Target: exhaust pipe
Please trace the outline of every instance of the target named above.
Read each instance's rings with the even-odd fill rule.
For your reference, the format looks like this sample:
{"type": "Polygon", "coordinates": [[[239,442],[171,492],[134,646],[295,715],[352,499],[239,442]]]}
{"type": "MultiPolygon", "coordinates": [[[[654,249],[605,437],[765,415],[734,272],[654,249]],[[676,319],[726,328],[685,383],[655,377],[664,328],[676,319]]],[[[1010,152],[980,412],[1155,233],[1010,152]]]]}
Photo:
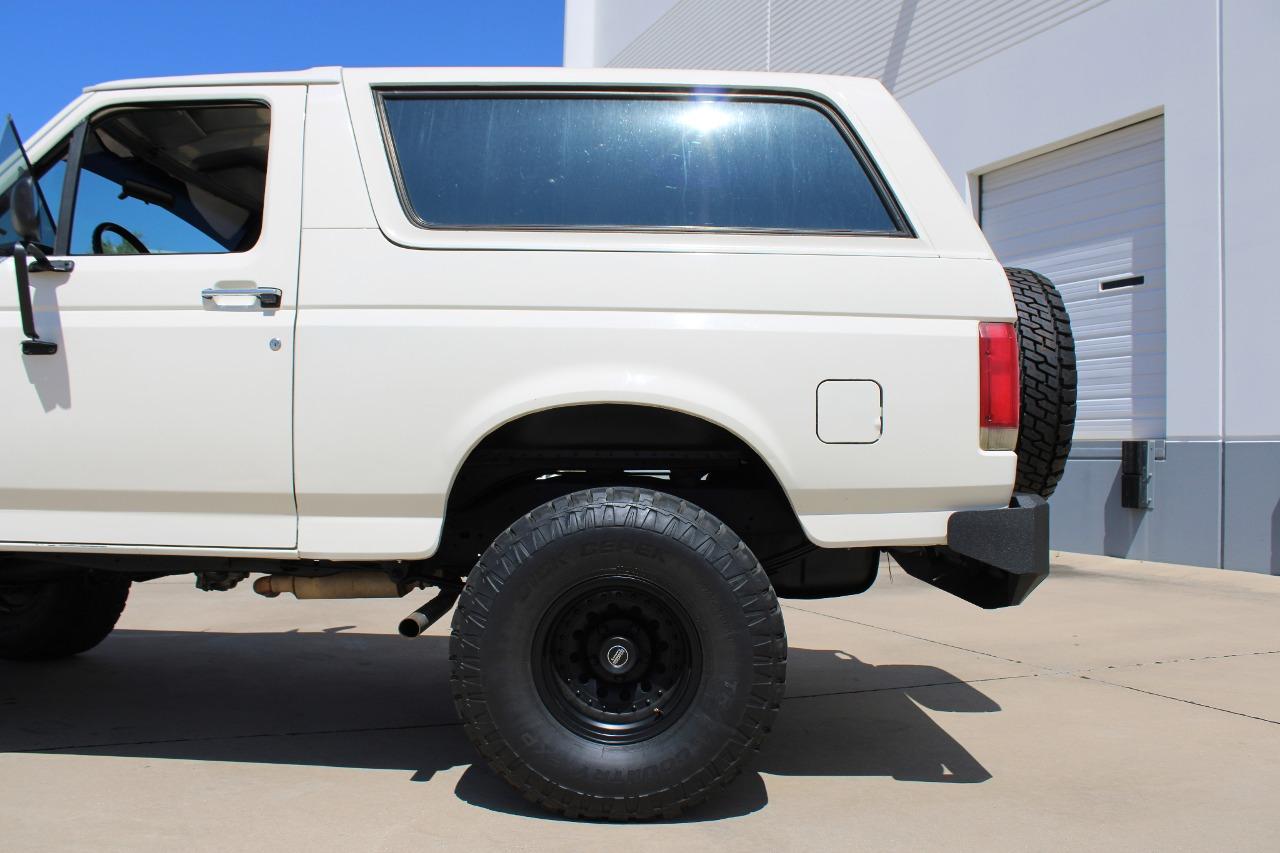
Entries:
{"type": "Polygon", "coordinates": [[[453,607],[460,595],[461,589],[442,589],[436,595],[425,604],[403,619],[399,625],[399,633],[403,636],[411,638],[419,636],[453,607]]]}
{"type": "Polygon", "coordinates": [[[395,598],[402,597],[419,584],[412,582],[398,582],[385,573],[373,571],[353,571],[318,577],[280,575],[270,575],[257,578],[253,585],[254,592],[272,599],[282,593],[292,593],[297,599],[340,599],[395,598]]]}

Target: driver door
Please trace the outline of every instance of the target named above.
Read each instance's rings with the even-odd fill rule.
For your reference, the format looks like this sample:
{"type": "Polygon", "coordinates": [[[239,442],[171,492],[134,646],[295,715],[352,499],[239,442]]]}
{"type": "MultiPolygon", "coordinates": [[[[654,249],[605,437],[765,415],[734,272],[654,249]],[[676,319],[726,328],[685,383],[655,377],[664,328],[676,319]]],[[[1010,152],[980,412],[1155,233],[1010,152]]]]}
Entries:
{"type": "Polygon", "coordinates": [[[57,211],[56,258],[74,261],[73,271],[32,273],[31,288],[38,336],[58,344],[53,355],[23,355],[11,257],[0,266],[0,391],[5,399],[0,441],[7,451],[0,472],[0,551],[45,543],[177,547],[197,549],[289,549],[297,545],[292,462],[292,370],[299,245],[305,86],[270,86],[100,92],[85,100],[68,121],[78,132],[43,136],[30,153],[33,163],[68,151],[57,211]]]}

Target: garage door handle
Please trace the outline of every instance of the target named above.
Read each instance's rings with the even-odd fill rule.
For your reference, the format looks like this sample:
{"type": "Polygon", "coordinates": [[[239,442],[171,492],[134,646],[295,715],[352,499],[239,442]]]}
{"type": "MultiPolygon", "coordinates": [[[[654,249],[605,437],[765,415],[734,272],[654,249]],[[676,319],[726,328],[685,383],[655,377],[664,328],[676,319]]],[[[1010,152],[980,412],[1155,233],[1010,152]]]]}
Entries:
{"type": "Polygon", "coordinates": [[[202,291],[202,297],[205,301],[214,302],[219,296],[255,296],[262,308],[280,308],[282,300],[282,290],[275,288],[231,288],[225,289],[209,288],[202,291]]]}
{"type": "Polygon", "coordinates": [[[1145,283],[1145,275],[1126,275],[1109,279],[1101,280],[1099,284],[1099,289],[1103,291],[1120,288],[1137,286],[1145,283]]]}

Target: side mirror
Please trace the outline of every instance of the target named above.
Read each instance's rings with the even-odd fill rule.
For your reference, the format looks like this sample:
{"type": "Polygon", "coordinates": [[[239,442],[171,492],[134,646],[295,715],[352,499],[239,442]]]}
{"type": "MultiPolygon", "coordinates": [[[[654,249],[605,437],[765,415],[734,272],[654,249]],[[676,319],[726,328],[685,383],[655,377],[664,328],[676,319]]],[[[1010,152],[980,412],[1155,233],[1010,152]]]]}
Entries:
{"type": "Polygon", "coordinates": [[[15,182],[10,195],[10,221],[18,237],[25,242],[30,243],[38,242],[41,230],[39,198],[34,178],[29,173],[15,182]]]}
{"type": "Polygon", "coordinates": [[[70,261],[50,261],[38,245],[41,228],[38,189],[32,175],[26,174],[15,183],[10,193],[10,222],[19,240],[12,250],[17,286],[19,311],[23,332],[27,339],[22,342],[22,352],[27,355],[54,355],[58,350],[57,343],[40,339],[36,331],[30,289],[30,272],[69,271],[74,267],[70,261]],[[29,264],[29,255],[36,259],[29,264]]]}

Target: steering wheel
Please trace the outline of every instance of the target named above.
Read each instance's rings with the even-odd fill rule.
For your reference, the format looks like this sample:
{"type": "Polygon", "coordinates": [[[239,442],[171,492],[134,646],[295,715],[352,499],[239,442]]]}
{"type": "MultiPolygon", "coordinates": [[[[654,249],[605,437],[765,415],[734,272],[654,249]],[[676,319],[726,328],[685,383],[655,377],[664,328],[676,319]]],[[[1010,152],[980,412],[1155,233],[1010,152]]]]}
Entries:
{"type": "Polygon", "coordinates": [[[103,235],[108,232],[114,233],[131,246],[136,254],[150,254],[148,249],[139,238],[122,225],[108,221],[104,221],[96,226],[92,233],[91,241],[93,254],[98,255],[105,254],[102,239],[103,235]]]}

